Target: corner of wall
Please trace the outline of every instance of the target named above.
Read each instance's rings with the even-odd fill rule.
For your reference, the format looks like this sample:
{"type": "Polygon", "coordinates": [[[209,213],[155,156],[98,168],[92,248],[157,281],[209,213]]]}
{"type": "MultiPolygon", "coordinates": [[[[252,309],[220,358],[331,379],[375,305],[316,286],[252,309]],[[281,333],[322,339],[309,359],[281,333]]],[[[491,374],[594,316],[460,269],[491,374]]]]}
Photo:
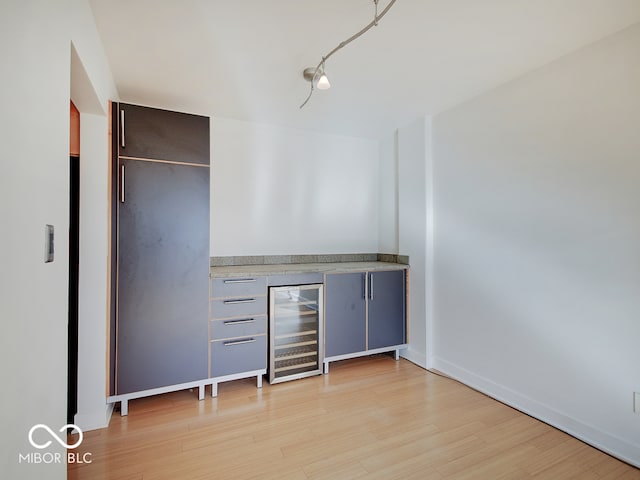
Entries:
{"type": "Polygon", "coordinates": [[[401,351],[400,357],[404,358],[418,366],[424,369],[429,369],[429,363],[427,357],[424,353],[416,351],[410,347],[405,350],[401,351]]]}
{"type": "Polygon", "coordinates": [[[108,427],[113,412],[114,404],[104,404],[104,410],[97,411],[89,413],[79,413],[74,416],[74,424],[81,428],[83,432],[100,429],[108,427]]]}
{"type": "Polygon", "coordinates": [[[435,245],[434,241],[435,237],[434,231],[435,227],[434,186],[433,130],[433,117],[426,115],[424,121],[425,157],[425,202],[426,224],[425,249],[425,294],[426,308],[425,312],[426,330],[426,355],[428,368],[432,368],[434,350],[433,337],[435,290],[435,245]]]}

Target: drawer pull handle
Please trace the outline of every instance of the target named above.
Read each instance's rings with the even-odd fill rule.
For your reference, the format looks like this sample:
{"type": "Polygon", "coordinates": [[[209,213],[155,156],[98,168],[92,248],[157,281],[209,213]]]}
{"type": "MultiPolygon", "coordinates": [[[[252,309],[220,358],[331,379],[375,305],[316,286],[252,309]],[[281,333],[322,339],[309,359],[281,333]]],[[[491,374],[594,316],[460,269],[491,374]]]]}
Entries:
{"type": "Polygon", "coordinates": [[[254,279],[238,279],[236,280],[224,280],[223,283],[226,284],[233,284],[250,283],[254,283],[258,280],[254,279]]]}
{"type": "Polygon", "coordinates": [[[226,305],[237,304],[241,304],[252,303],[256,302],[256,299],[254,298],[252,299],[232,300],[225,300],[223,303],[226,305]]]}
{"type": "Polygon", "coordinates": [[[252,338],[250,339],[242,340],[223,342],[224,346],[232,346],[244,344],[252,343],[256,342],[256,339],[252,338]]]}
{"type": "Polygon", "coordinates": [[[241,320],[237,320],[223,321],[224,325],[231,325],[229,326],[237,325],[253,323],[255,323],[255,319],[245,319],[241,320]]]}

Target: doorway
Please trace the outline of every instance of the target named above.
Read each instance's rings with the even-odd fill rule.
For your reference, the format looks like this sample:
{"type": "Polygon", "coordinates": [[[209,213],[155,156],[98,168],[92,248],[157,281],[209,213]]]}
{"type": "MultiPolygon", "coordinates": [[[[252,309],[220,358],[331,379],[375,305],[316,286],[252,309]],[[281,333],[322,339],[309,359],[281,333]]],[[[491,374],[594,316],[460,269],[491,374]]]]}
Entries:
{"type": "Polygon", "coordinates": [[[80,114],[74,104],[70,101],[70,160],[69,164],[70,180],[69,227],[69,268],[68,291],[68,338],[67,423],[74,423],[74,418],[77,412],[78,358],[78,302],[79,280],[79,219],[80,181],[80,114]]]}

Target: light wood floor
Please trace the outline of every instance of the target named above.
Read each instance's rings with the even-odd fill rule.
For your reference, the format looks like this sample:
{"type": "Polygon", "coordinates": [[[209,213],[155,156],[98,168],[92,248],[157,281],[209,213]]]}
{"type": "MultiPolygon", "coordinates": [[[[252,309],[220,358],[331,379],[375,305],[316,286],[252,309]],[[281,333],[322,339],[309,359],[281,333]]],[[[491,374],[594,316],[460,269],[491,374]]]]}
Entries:
{"type": "Polygon", "coordinates": [[[68,479],[333,479],[518,479],[640,479],[640,471],[601,452],[551,427],[449,379],[427,372],[405,360],[395,361],[389,356],[382,355],[332,364],[329,375],[309,378],[256,389],[254,380],[242,380],[219,385],[219,398],[197,401],[197,392],[184,391],[131,401],[128,418],[115,414],[108,429],[86,433],[78,453],[90,452],[92,463],[69,465],[68,479]]]}

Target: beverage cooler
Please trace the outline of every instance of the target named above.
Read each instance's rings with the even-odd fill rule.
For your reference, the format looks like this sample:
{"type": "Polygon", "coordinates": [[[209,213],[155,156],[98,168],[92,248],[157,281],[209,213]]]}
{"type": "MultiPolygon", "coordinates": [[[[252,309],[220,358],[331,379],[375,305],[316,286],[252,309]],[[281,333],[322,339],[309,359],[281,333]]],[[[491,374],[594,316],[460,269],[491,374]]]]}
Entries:
{"type": "Polygon", "coordinates": [[[270,287],[269,344],[269,383],[276,383],[321,374],[323,358],[323,285],[319,284],[308,285],[277,287],[270,287]]]}

